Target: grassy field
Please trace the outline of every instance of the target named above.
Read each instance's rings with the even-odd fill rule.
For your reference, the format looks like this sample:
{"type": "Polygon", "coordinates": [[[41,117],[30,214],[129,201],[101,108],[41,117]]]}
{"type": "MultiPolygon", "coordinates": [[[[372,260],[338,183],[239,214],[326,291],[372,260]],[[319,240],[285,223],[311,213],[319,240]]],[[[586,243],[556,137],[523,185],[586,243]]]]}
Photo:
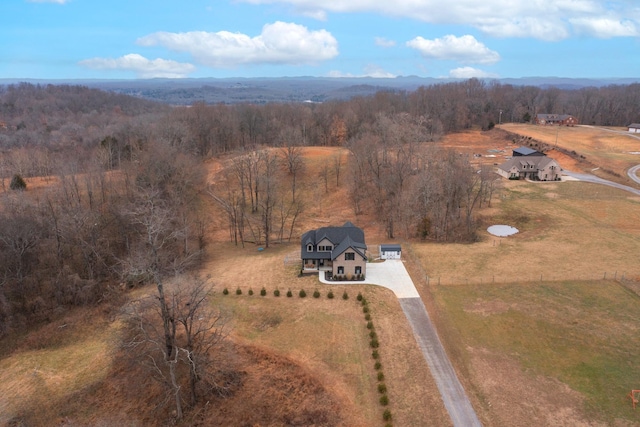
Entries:
{"type": "Polygon", "coordinates": [[[433,291],[439,308],[445,313],[446,330],[466,346],[465,358],[476,395],[481,397],[483,409],[489,412],[490,425],[638,425],[639,419],[625,395],[639,384],[640,366],[636,362],[640,347],[637,338],[640,327],[640,298],[615,282],[609,281],[589,282],[564,281],[527,284],[441,286],[433,291]],[[496,361],[496,366],[489,370],[487,359],[496,361]]]}
{"type": "Polygon", "coordinates": [[[545,280],[594,279],[621,277],[632,279],[640,278],[640,265],[637,260],[640,249],[640,199],[625,192],[599,185],[575,182],[537,184],[517,181],[505,182],[500,198],[484,214],[479,242],[471,244],[453,244],[413,243],[412,248],[432,283],[453,284],[505,282],[527,282],[545,280]],[[501,238],[492,236],[485,231],[488,225],[505,224],[517,227],[521,231],[513,237],[501,238]]]}

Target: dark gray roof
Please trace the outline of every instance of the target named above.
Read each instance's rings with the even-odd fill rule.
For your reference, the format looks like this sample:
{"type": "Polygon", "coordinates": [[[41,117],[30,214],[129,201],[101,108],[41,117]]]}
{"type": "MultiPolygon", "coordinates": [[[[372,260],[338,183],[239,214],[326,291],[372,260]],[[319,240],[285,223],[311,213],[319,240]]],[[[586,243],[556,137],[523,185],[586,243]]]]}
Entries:
{"type": "Polygon", "coordinates": [[[380,246],[380,250],[384,252],[385,251],[401,251],[401,245],[397,244],[381,244],[380,246]]]}
{"type": "Polygon", "coordinates": [[[334,260],[341,254],[351,247],[355,252],[359,254],[362,258],[366,260],[366,256],[363,254],[366,250],[366,246],[362,243],[356,242],[352,240],[350,236],[347,236],[339,245],[334,248],[331,255],[331,259],[334,260]]]}
{"type": "Polygon", "coordinates": [[[523,156],[527,156],[532,154],[539,153],[538,151],[530,148],[528,147],[522,146],[513,150],[514,155],[519,154],[523,156]]]}
{"type": "Polygon", "coordinates": [[[628,128],[636,128],[636,129],[640,128],[640,123],[633,123],[629,125],[628,124],[628,128]]]}
{"type": "Polygon", "coordinates": [[[365,239],[363,231],[350,222],[346,222],[343,226],[336,226],[324,227],[314,230],[308,231],[301,236],[301,255],[302,259],[327,259],[329,254],[325,252],[315,252],[317,244],[325,238],[333,244],[333,249],[330,256],[333,259],[347,248],[340,250],[334,257],[334,255],[348,238],[349,245],[355,249],[360,249],[359,253],[364,256],[363,254],[366,249],[365,239]],[[308,253],[307,248],[308,243],[314,245],[314,251],[308,253]]]}

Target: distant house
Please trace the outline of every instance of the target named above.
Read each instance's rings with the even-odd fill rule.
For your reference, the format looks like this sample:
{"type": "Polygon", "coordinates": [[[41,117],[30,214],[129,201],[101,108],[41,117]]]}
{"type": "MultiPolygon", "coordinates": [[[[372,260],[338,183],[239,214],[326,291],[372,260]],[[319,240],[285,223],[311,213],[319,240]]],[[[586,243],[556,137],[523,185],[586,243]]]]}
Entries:
{"type": "Polygon", "coordinates": [[[395,244],[381,244],[379,247],[380,259],[401,259],[401,245],[395,244]]]}
{"type": "Polygon", "coordinates": [[[635,123],[628,125],[628,132],[633,133],[640,133],[640,123],[635,123]]]}
{"type": "Polygon", "coordinates": [[[534,120],[535,124],[542,125],[549,125],[570,126],[574,126],[578,124],[578,120],[574,116],[565,114],[537,114],[534,120]]]}
{"type": "Polygon", "coordinates": [[[516,156],[508,160],[497,168],[497,172],[502,176],[509,179],[529,179],[537,181],[560,181],[562,170],[558,163],[552,158],[545,156],[516,156]]]}
{"type": "Polygon", "coordinates": [[[349,279],[363,278],[366,274],[366,261],[367,261],[364,231],[350,222],[346,222],[343,226],[330,226],[308,231],[302,235],[301,244],[302,272],[330,271],[334,277],[349,279]]]}
{"type": "Polygon", "coordinates": [[[522,147],[517,148],[512,151],[512,154],[514,157],[519,156],[544,156],[545,154],[539,151],[532,149],[528,147],[520,146],[522,147]]]}

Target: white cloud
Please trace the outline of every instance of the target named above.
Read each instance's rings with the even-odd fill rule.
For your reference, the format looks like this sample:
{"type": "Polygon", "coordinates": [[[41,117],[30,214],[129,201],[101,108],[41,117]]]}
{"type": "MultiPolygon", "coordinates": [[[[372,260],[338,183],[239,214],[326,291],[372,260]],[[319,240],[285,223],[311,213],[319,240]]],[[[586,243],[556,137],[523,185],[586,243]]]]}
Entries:
{"type": "Polygon", "coordinates": [[[640,17],[635,0],[459,0],[444,2],[440,0],[400,0],[390,1],[368,0],[239,0],[246,3],[257,4],[288,4],[299,13],[326,19],[326,13],[374,12],[385,16],[404,17],[435,24],[448,24],[469,25],[495,37],[529,37],[552,41],[569,37],[575,33],[593,35],[597,37],[608,37],[637,35],[637,29],[640,24],[640,17]],[[612,22],[601,28],[603,23],[586,25],[585,22],[596,21],[605,16],[612,22]],[[630,31],[631,26],[636,32],[630,31]]]}
{"type": "Polygon", "coordinates": [[[142,37],[136,42],[143,46],[150,46],[161,45],[172,51],[187,52],[192,55],[195,60],[205,65],[217,68],[232,68],[238,65],[251,64],[288,64],[292,65],[307,64],[312,64],[333,58],[338,55],[338,42],[327,30],[310,31],[304,26],[292,23],[276,22],[264,26],[260,35],[253,37],[244,34],[221,31],[216,33],[199,31],[181,33],[159,32],[142,37]]]}
{"type": "Polygon", "coordinates": [[[500,77],[496,74],[486,72],[482,70],[471,67],[458,67],[460,68],[453,69],[449,71],[449,77],[454,78],[467,79],[475,77],[478,78],[496,78],[500,77]]]}
{"type": "Polygon", "coordinates": [[[183,78],[195,70],[195,66],[188,63],[182,63],[171,60],[159,59],[150,60],[138,54],[130,54],[117,58],[95,58],[84,60],[79,62],[80,65],[93,69],[122,70],[133,71],[141,78],[183,78]]]}
{"type": "Polygon", "coordinates": [[[466,35],[459,37],[452,35],[447,35],[442,38],[437,38],[433,40],[425,39],[421,37],[417,37],[407,42],[406,45],[419,51],[423,57],[441,60],[453,60],[465,63],[481,63],[485,64],[494,63],[500,60],[500,55],[496,52],[489,49],[482,43],[478,41],[472,35],[466,35]]]}
{"type": "Polygon", "coordinates": [[[378,46],[387,48],[388,47],[392,47],[396,46],[396,41],[387,39],[383,37],[375,37],[375,44],[378,46]]]}
{"type": "Polygon", "coordinates": [[[640,35],[640,24],[627,20],[622,21],[620,20],[602,17],[603,18],[582,18],[572,19],[571,22],[579,33],[593,36],[599,38],[626,37],[636,37],[640,35]]]}

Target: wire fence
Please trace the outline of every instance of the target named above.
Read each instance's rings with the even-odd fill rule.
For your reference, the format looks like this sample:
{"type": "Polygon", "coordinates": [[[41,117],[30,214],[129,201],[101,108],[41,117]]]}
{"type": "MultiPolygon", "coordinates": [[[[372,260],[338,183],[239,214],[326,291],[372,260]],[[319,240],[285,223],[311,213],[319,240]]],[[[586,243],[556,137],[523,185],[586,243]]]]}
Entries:
{"type": "Polygon", "coordinates": [[[489,275],[483,276],[465,277],[429,275],[425,274],[425,279],[429,285],[477,285],[501,283],[525,283],[567,281],[599,281],[603,280],[626,281],[638,281],[640,277],[639,273],[630,274],[625,272],[612,271],[614,272],[588,273],[575,275],[549,274],[548,272],[537,274],[520,274],[512,276],[503,276],[489,275]]]}

